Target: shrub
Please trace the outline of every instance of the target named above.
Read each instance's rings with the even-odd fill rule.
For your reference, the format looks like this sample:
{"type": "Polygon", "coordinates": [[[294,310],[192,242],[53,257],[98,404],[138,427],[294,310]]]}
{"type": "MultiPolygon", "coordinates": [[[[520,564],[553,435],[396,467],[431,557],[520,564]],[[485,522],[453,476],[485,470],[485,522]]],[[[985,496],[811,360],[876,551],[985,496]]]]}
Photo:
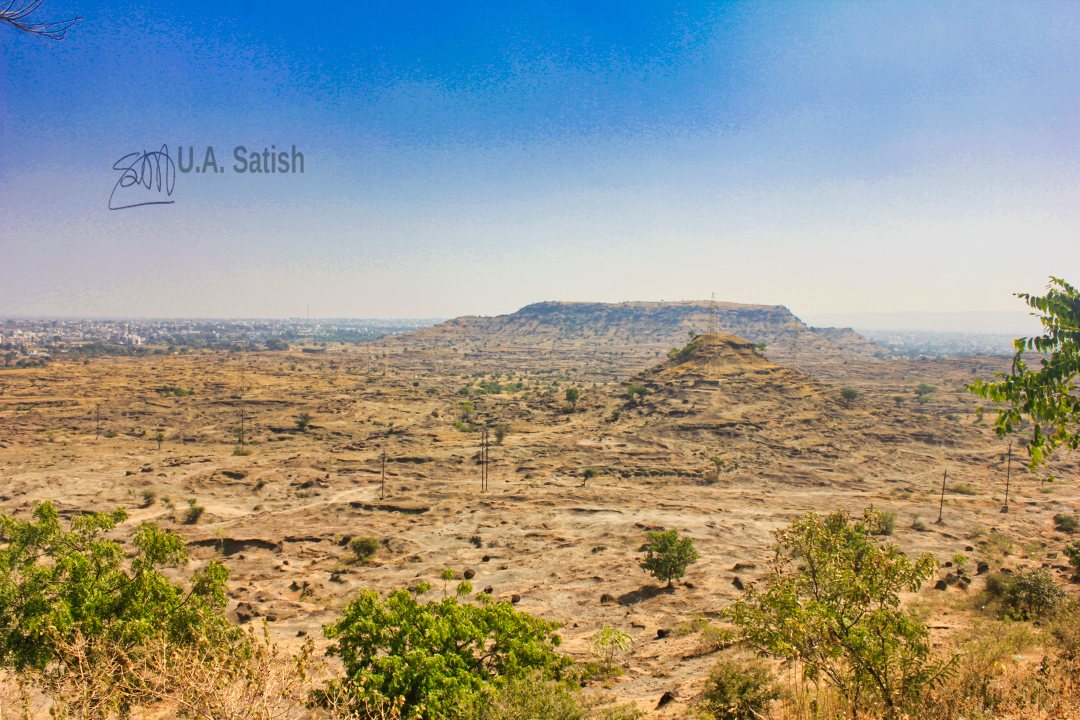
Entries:
{"type": "Polygon", "coordinates": [[[720,660],[710,672],[698,709],[705,717],[717,720],[750,720],[763,717],[769,703],[780,698],[780,692],[766,666],[759,661],[740,663],[730,660],[720,660]]]}
{"type": "Polygon", "coordinates": [[[840,395],[845,404],[850,406],[860,395],[859,391],[853,388],[845,387],[841,389],[840,395]]]}
{"type": "Polygon", "coordinates": [[[1055,615],[1050,628],[1051,635],[1056,641],[1064,655],[1071,660],[1080,660],[1080,600],[1074,599],[1063,604],[1055,615]]]}
{"type": "Polygon", "coordinates": [[[646,386],[632,383],[627,387],[626,394],[630,404],[633,405],[641,405],[649,390],[646,386]]]}
{"type": "Polygon", "coordinates": [[[1064,553],[1075,571],[1077,576],[1080,576],[1080,542],[1069,544],[1064,549],[1064,553]]]}
{"type": "Polygon", "coordinates": [[[183,515],[182,520],[183,524],[196,524],[205,512],[205,508],[197,503],[195,499],[189,499],[188,506],[183,515]]]}
{"type": "Polygon", "coordinates": [[[306,412],[302,412],[294,417],[294,421],[296,429],[302,432],[307,430],[309,428],[312,418],[310,414],[306,412]]]}
{"type": "Polygon", "coordinates": [[[675,529],[667,531],[650,531],[645,549],[646,554],[640,563],[640,567],[648,572],[658,580],[666,583],[671,588],[673,581],[682,578],[688,566],[700,558],[700,553],[694,548],[691,538],[681,537],[675,529]]]}
{"type": "Polygon", "coordinates": [[[881,536],[889,536],[893,534],[895,526],[895,514],[891,512],[883,511],[874,513],[872,522],[868,527],[870,534],[881,536]]]}
{"type": "Polygon", "coordinates": [[[580,398],[580,390],[575,387],[566,388],[565,394],[565,398],[572,408],[575,408],[580,398]]]}
{"type": "Polygon", "coordinates": [[[1066,597],[1065,591],[1057,585],[1049,571],[1040,568],[1012,575],[994,574],[987,577],[986,589],[988,594],[1000,604],[1002,614],[1015,620],[1031,620],[1049,615],[1058,608],[1066,597]]]}
{"type": "Polygon", "coordinates": [[[880,706],[886,719],[895,718],[928,687],[940,681],[951,664],[932,661],[928,627],[913,614],[901,609],[900,593],[917,591],[934,573],[938,563],[927,553],[912,561],[894,545],[879,545],[870,532],[882,524],[881,512],[868,507],[860,521],[852,521],[844,512],[821,516],[813,513],[793,521],[789,527],[778,531],[776,553],[762,592],[751,588],[724,613],[738,627],[745,642],[764,654],[800,662],[805,676],[813,682],[825,680],[844,697],[855,717],[868,699],[880,706]]]}
{"type": "Polygon", "coordinates": [[[565,683],[547,680],[537,675],[513,678],[496,690],[490,690],[480,705],[477,720],[586,720],[585,712],[578,703],[573,691],[565,683]]]}
{"type": "Polygon", "coordinates": [[[1053,519],[1055,529],[1059,532],[1070,534],[1077,532],[1080,527],[1080,520],[1076,515],[1056,514],[1053,519]]]}
{"type": "Polygon", "coordinates": [[[37,679],[47,687],[67,696],[66,688],[78,686],[105,704],[97,710],[124,708],[155,690],[138,670],[138,664],[150,647],[163,643],[174,649],[196,652],[234,642],[238,633],[225,617],[227,570],[214,560],[195,573],[188,588],[167,578],[158,568],[182,566],[187,562],[186,546],[179,536],[149,523],[141,525],[130,540],[135,552],[129,557],[120,542],[105,537],[127,518],[124,511],[83,514],[72,519],[69,528],[62,527],[55,507],[49,502],[34,507],[31,520],[23,521],[0,514],[0,666],[37,679]],[[88,674],[102,681],[86,684],[88,674]]]}
{"type": "Polygon", "coordinates": [[[354,555],[356,561],[363,563],[367,562],[375,555],[379,548],[379,544],[376,539],[368,537],[357,537],[350,540],[348,546],[350,550],[354,555]]]}
{"type": "Polygon", "coordinates": [[[614,665],[616,659],[630,651],[632,640],[628,634],[614,627],[604,626],[597,634],[591,645],[591,652],[603,665],[605,669],[610,670],[614,665]]]}
{"type": "Polygon", "coordinates": [[[516,610],[509,602],[496,601],[481,592],[471,604],[463,599],[472,590],[468,582],[460,583],[457,595],[423,603],[418,598],[430,588],[422,583],[414,593],[398,589],[384,599],[372,590],[365,590],[345,607],[339,619],[323,628],[325,636],[334,642],[329,652],[341,658],[345,675],[328,683],[321,697],[341,699],[345,709],[366,717],[370,709],[396,705],[405,719],[429,720],[468,714],[486,694],[522,677],[558,681],[571,661],[555,652],[559,642],[556,625],[516,610]]]}

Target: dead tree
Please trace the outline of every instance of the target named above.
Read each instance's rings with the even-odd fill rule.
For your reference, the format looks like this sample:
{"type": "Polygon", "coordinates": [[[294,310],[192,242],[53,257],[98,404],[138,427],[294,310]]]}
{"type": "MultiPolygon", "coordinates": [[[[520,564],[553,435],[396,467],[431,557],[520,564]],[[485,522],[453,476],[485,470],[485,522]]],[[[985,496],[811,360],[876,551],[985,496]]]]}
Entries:
{"type": "Polygon", "coordinates": [[[0,24],[6,24],[16,29],[44,40],[62,40],[69,29],[82,20],[82,16],[77,16],[63,20],[44,20],[33,17],[44,3],[44,0],[0,0],[0,24]]]}

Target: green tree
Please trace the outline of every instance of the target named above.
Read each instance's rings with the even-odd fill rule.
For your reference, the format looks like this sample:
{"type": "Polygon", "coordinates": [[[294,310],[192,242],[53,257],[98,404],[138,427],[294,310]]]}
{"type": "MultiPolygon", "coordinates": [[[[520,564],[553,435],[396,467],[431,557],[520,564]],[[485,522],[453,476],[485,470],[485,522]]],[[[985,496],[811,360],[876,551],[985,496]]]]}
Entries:
{"type": "Polygon", "coordinates": [[[294,420],[296,428],[302,432],[306,431],[309,427],[312,419],[312,416],[307,412],[302,412],[295,416],[294,420]]]}
{"type": "Polygon", "coordinates": [[[893,544],[879,545],[871,532],[882,524],[881,512],[869,507],[857,522],[840,512],[824,516],[809,513],[776,533],[777,547],[764,590],[748,589],[743,598],[725,610],[725,615],[740,629],[743,641],[763,654],[800,662],[805,676],[813,682],[823,679],[835,687],[848,702],[854,719],[870,699],[882,709],[885,718],[896,718],[924,689],[940,680],[952,663],[932,661],[928,629],[916,616],[901,609],[900,593],[914,592],[936,572],[937,562],[927,553],[912,561],[893,544]]]}
{"type": "Polygon", "coordinates": [[[594,468],[585,468],[582,472],[582,487],[586,486],[587,482],[591,479],[595,478],[598,474],[598,471],[594,468]]]}
{"type": "Polygon", "coordinates": [[[666,531],[650,531],[647,536],[648,540],[645,547],[645,556],[640,563],[640,567],[671,588],[673,581],[683,577],[688,566],[699,559],[700,555],[689,537],[680,537],[676,529],[666,531]]]}
{"type": "Polygon", "coordinates": [[[859,397],[859,391],[853,388],[845,387],[841,391],[841,397],[845,404],[849,406],[859,397]]]}
{"type": "Polygon", "coordinates": [[[1025,420],[1031,423],[1031,434],[1025,443],[1032,468],[1042,464],[1060,445],[1074,450],[1080,447],[1080,397],[1077,393],[1077,378],[1080,373],[1080,295],[1076,288],[1059,278],[1051,277],[1047,295],[1041,296],[1023,293],[1016,294],[1040,315],[1043,335],[1016,339],[1013,343],[1016,351],[1010,374],[997,373],[997,381],[976,380],[968,387],[972,392],[999,405],[995,426],[997,433],[1003,437],[1019,432],[1025,420]],[[1040,354],[1038,369],[1031,369],[1025,359],[1025,351],[1040,354]]]}
{"type": "Polygon", "coordinates": [[[497,601],[481,593],[471,603],[464,598],[472,591],[469,582],[460,583],[457,594],[435,601],[420,602],[419,596],[429,589],[424,583],[414,593],[400,589],[383,598],[367,589],[345,607],[339,619],[324,628],[324,635],[335,642],[329,652],[340,657],[346,674],[325,687],[324,696],[340,699],[348,709],[364,718],[379,708],[399,706],[403,719],[430,719],[468,715],[485,695],[515,678],[536,675],[546,680],[559,680],[571,661],[555,652],[560,641],[554,624],[518,611],[509,602],[497,601]]]}
{"type": "Polygon", "coordinates": [[[565,398],[568,403],[570,403],[572,409],[576,409],[576,406],[580,398],[580,390],[576,387],[568,387],[565,392],[565,398]]]}
{"type": "Polygon", "coordinates": [[[146,688],[141,686],[134,661],[151,643],[164,642],[173,647],[209,649],[235,640],[238,631],[225,618],[227,570],[216,560],[194,574],[187,589],[163,575],[159,568],[183,566],[187,561],[185,544],[179,536],[148,523],[139,526],[131,540],[135,552],[129,557],[120,542],[105,537],[127,518],[124,511],[78,515],[64,528],[52,503],[36,505],[28,521],[0,514],[0,665],[19,673],[39,674],[47,671],[53,684],[62,685],[65,677],[86,674],[94,666],[115,668],[110,679],[117,691],[110,697],[120,711],[129,706],[146,688]],[[84,649],[80,658],[72,658],[65,649],[77,646],[84,649]]]}

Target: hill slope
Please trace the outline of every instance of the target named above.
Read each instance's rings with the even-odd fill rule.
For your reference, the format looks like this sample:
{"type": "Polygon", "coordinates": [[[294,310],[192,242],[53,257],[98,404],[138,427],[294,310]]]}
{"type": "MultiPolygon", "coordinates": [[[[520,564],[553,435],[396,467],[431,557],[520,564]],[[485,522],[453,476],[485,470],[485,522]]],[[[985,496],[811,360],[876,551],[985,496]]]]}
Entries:
{"type": "Polygon", "coordinates": [[[786,365],[819,367],[851,359],[871,360],[878,347],[850,331],[813,330],[783,306],[755,305],[706,301],[677,302],[626,302],[613,304],[578,302],[543,302],[529,305],[511,314],[492,317],[466,316],[385,341],[389,344],[414,348],[450,348],[460,352],[482,354],[485,359],[528,352],[534,354],[551,353],[560,358],[599,362],[622,371],[635,372],[659,359],[671,347],[684,345],[690,333],[723,332],[765,345],[767,356],[786,365]]]}

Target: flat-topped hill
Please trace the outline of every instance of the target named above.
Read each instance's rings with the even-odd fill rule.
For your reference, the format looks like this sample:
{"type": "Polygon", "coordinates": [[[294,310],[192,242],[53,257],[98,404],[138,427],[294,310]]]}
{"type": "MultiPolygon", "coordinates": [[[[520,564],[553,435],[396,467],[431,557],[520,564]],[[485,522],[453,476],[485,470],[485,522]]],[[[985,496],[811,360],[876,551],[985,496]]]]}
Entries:
{"type": "Polygon", "coordinates": [[[635,371],[653,363],[672,347],[682,347],[691,334],[722,333],[734,335],[764,348],[768,357],[778,362],[798,366],[871,358],[880,348],[849,330],[810,328],[784,306],[707,301],[678,301],[674,302],[542,302],[528,305],[513,313],[491,317],[465,316],[384,341],[388,344],[429,349],[443,348],[490,357],[495,353],[552,353],[565,359],[603,360],[612,366],[635,371]]]}

